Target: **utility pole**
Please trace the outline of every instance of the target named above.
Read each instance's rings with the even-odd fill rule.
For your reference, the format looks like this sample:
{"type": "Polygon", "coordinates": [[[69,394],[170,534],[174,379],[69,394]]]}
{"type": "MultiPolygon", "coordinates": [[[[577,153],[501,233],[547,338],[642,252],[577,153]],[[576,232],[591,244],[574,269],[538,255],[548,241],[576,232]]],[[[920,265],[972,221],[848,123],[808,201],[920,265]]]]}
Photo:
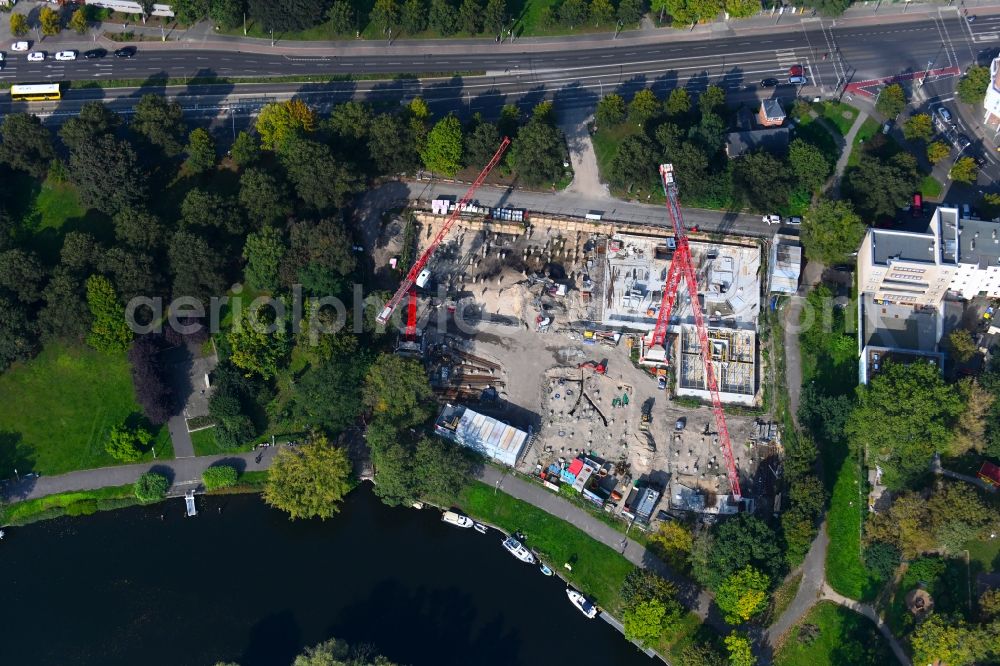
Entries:
{"type": "Polygon", "coordinates": [[[623,21],[619,20],[618,19],[616,26],[616,30],[613,39],[616,39],[620,32],[623,27],[623,21]]]}
{"type": "Polygon", "coordinates": [[[274,32],[272,27],[269,31],[270,33],[271,43],[271,47],[273,48],[275,44],[274,39],[274,32]]]}
{"type": "Polygon", "coordinates": [[[247,36],[247,29],[246,12],[243,12],[243,28],[244,36],[247,36]]]}

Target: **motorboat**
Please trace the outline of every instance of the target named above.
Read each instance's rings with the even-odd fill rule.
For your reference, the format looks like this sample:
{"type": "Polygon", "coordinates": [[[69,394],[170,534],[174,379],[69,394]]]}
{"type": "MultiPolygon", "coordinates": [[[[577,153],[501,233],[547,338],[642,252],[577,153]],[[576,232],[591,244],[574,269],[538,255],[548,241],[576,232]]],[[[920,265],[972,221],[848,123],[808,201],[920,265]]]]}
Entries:
{"type": "Polygon", "coordinates": [[[598,611],[596,606],[588,600],[580,593],[567,586],[566,593],[571,602],[575,606],[589,619],[596,617],[598,611]]]}
{"type": "Polygon", "coordinates": [[[553,576],[554,572],[546,565],[542,563],[539,568],[541,573],[546,576],[553,576]]]}
{"type": "Polygon", "coordinates": [[[442,517],[442,520],[447,523],[462,528],[469,528],[473,526],[473,520],[467,516],[462,515],[451,511],[445,511],[442,517]]]}
{"type": "Polygon", "coordinates": [[[534,555],[516,539],[514,537],[510,537],[502,542],[503,546],[515,557],[523,562],[534,565],[535,561],[534,555]]]}
{"type": "Polygon", "coordinates": [[[487,532],[487,528],[484,524],[476,522],[473,527],[478,532],[482,534],[486,534],[487,532]]]}

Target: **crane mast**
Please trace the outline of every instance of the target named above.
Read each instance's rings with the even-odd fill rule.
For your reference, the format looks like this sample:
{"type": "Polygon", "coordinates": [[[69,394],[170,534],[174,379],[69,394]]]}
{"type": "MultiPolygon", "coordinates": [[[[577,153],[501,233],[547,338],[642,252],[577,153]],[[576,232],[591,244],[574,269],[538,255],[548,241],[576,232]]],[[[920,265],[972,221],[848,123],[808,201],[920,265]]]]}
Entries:
{"type": "MultiPolygon", "coordinates": [[[[393,312],[402,300],[413,287],[416,280],[438,247],[462,212],[470,202],[475,193],[485,180],[488,175],[499,162],[511,142],[509,137],[504,137],[497,151],[465,193],[425,251],[412,266],[395,293],[389,300],[377,318],[379,324],[387,323],[393,312]]],[[[415,314],[415,299],[413,305],[413,310],[410,314],[411,320],[415,314]]],[[[412,324],[408,321],[408,329],[412,324]]]]}
{"type": "Polygon", "coordinates": [[[652,345],[665,346],[668,325],[682,277],[686,282],[691,301],[698,337],[720,443],[733,496],[738,503],[742,496],[729,433],[718,389],[709,343],[707,329],[697,296],[699,292],[696,273],[692,261],[689,243],[679,202],[673,164],[661,164],[659,168],[669,216],[675,235],[676,247],[666,278],[662,300],[652,338],[652,345]]]}

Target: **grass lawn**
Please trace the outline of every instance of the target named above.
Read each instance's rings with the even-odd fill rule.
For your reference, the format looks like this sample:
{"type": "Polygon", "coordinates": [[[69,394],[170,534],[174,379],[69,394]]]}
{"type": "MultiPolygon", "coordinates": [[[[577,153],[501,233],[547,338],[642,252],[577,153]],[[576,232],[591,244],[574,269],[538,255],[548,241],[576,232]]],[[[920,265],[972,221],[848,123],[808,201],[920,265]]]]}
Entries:
{"type": "MultiPolygon", "coordinates": [[[[104,442],[111,427],[127,420],[141,423],[140,410],[135,401],[129,366],[124,354],[108,355],[83,347],[54,343],[45,347],[36,358],[13,366],[0,376],[0,437],[14,444],[18,454],[2,462],[17,468],[21,475],[30,470],[46,474],[57,474],[75,470],[120,464],[104,451],[104,442]]],[[[162,427],[155,434],[154,443],[158,459],[173,458],[167,427],[162,427]]],[[[12,469],[0,469],[0,477],[12,476],[12,469]]],[[[147,451],[142,460],[152,460],[152,453],[147,451]]]]}
{"type": "Polygon", "coordinates": [[[914,616],[906,609],[905,597],[913,588],[922,587],[930,594],[934,602],[935,611],[944,614],[963,614],[970,620],[972,593],[969,586],[968,570],[963,557],[947,558],[934,556],[919,558],[910,562],[902,576],[885,613],[886,621],[896,636],[902,636],[914,629],[914,616]]]}
{"type": "Polygon", "coordinates": [[[611,162],[617,153],[619,146],[624,139],[639,133],[640,129],[631,123],[626,122],[614,127],[602,127],[591,136],[600,175],[602,174],[602,181],[607,182],[607,178],[603,176],[608,172],[611,162]]]}
{"type": "Polygon", "coordinates": [[[847,104],[837,102],[828,101],[819,103],[813,105],[816,111],[839,131],[841,136],[846,136],[858,115],[858,110],[847,104]]]}
{"type": "Polygon", "coordinates": [[[1000,572],[1000,538],[987,539],[971,541],[966,544],[972,562],[975,567],[977,565],[982,571],[991,572],[1000,572]]]}
{"type": "Polygon", "coordinates": [[[873,624],[861,615],[830,602],[820,602],[811,609],[801,622],[791,629],[784,642],[775,653],[773,663],[777,666],[843,666],[848,664],[856,666],[889,664],[895,662],[881,635],[873,624]],[[808,644],[798,639],[799,627],[806,623],[818,627],[818,636],[808,644]]]}
{"type": "Polygon", "coordinates": [[[861,151],[860,146],[881,130],[881,126],[879,122],[869,116],[862,124],[856,135],[848,161],[848,166],[857,166],[860,160],[861,151]]]}
{"type": "Polygon", "coordinates": [[[803,575],[801,572],[784,581],[779,586],[771,596],[771,604],[767,611],[768,623],[776,621],[784,612],[795,598],[802,580],[803,575]]]}
{"type": "Polygon", "coordinates": [[[621,607],[620,590],[625,577],[635,567],[616,551],[596,541],[569,523],[553,516],[538,508],[478,482],[473,482],[462,491],[458,503],[469,515],[498,526],[509,532],[520,531],[526,536],[527,545],[541,555],[545,561],[594,599],[600,605],[614,613],[621,607]],[[562,568],[567,562],[572,563],[572,572],[562,568]]]}
{"type": "Polygon", "coordinates": [[[843,462],[834,484],[827,517],[827,526],[830,542],[826,557],[827,579],[832,588],[844,595],[854,599],[872,599],[878,591],[878,582],[870,576],[860,557],[861,526],[866,508],[864,497],[860,494],[861,482],[861,469],[853,457],[847,457],[843,462]]]}
{"type": "MultiPolygon", "coordinates": [[[[215,436],[215,426],[202,429],[190,433],[196,456],[200,456],[222,454],[232,454],[242,452],[247,452],[252,450],[252,443],[248,442],[236,448],[225,448],[220,446],[217,442],[215,436]]],[[[260,436],[256,440],[261,441],[260,436]]]]}
{"type": "Polygon", "coordinates": [[[936,179],[929,175],[923,178],[920,185],[920,190],[924,198],[929,199],[940,199],[944,189],[943,185],[936,179]]]}
{"type": "Polygon", "coordinates": [[[94,490],[68,492],[6,505],[0,507],[0,525],[23,524],[64,515],[88,515],[100,510],[118,508],[138,503],[132,484],[110,487],[94,490]]]}

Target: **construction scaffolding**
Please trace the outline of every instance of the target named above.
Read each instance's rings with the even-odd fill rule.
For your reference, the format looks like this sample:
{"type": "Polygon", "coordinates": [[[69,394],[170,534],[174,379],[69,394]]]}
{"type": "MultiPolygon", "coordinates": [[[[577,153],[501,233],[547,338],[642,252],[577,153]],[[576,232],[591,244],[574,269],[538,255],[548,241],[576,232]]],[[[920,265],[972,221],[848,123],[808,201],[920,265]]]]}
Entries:
{"type": "MultiPolygon", "coordinates": [[[[756,394],[755,335],[753,331],[731,329],[709,328],[708,335],[712,362],[719,385],[720,393],[751,398],[756,394]]],[[[692,326],[681,326],[678,389],[679,394],[700,397],[707,393],[704,363],[697,333],[692,326]]]]}

